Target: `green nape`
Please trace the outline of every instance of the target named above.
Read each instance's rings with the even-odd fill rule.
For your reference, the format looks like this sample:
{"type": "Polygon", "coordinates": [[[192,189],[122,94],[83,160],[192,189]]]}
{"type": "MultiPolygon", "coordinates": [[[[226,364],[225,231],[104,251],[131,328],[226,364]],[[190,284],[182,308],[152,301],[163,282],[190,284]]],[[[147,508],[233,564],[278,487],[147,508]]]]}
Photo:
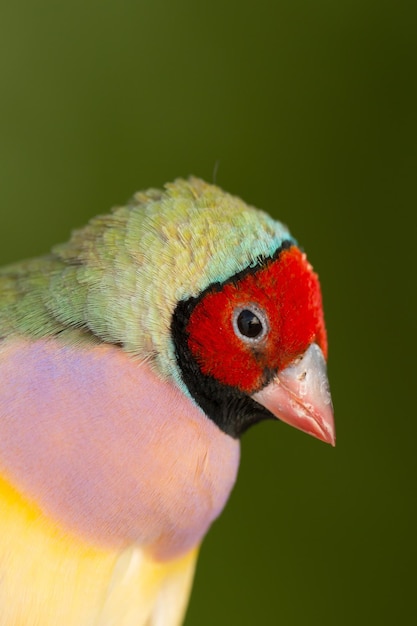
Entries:
{"type": "Polygon", "coordinates": [[[116,208],[109,214],[93,218],[87,226],[74,232],[67,243],[54,247],[51,255],[13,265],[0,270],[0,337],[21,333],[35,337],[43,337],[60,333],[78,340],[87,332],[102,341],[120,344],[128,351],[141,358],[152,358],[161,374],[171,375],[176,373],[175,359],[170,333],[171,316],[179,300],[197,295],[212,283],[221,282],[257,262],[259,257],[270,257],[285,239],[292,239],[287,229],[265,213],[247,205],[242,200],[196,178],[168,183],[163,191],[153,189],[137,193],[126,206],[116,208]]]}

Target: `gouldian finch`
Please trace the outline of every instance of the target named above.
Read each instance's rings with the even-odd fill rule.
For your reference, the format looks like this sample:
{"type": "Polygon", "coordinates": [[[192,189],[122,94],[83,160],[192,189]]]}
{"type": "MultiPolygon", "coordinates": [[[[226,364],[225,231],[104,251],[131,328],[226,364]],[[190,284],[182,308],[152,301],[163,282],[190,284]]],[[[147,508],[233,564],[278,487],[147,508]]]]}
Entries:
{"type": "Polygon", "coordinates": [[[239,438],[251,425],[274,417],[333,445],[334,421],[326,373],[327,344],[318,277],[286,227],[261,211],[199,179],[192,178],[136,194],[128,204],[96,218],[46,256],[6,267],[0,273],[0,626],[177,626],[183,621],[199,546],[214,519],[221,513],[235,482],[239,463],[239,438]]]}

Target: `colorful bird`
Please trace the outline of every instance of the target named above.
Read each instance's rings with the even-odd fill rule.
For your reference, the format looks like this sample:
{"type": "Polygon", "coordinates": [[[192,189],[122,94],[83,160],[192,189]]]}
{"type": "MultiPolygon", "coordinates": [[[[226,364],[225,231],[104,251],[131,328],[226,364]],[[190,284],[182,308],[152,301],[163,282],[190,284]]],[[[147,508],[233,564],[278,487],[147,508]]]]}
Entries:
{"type": "Polygon", "coordinates": [[[190,590],[198,548],[213,520],[220,514],[233,487],[239,463],[239,436],[253,423],[274,417],[334,445],[334,423],[326,373],[327,345],[318,277],[285,226],[213,185],[193,178],[136,194],[130,203],[92,221],[49,255],[0,269],[0,626],[175,626],[182,622],[190,590]]]}

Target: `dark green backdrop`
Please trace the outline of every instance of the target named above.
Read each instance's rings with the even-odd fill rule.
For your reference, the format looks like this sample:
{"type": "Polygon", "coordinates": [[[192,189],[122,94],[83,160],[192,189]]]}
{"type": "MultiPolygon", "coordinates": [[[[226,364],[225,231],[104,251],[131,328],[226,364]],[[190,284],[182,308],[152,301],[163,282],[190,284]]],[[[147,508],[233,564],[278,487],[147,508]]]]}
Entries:
{"type": "Polygon", "coordinates": [[[236,625],[327,626],[414,624],[416,584],[416,461],[416,273],[413,269],[416,235],[416,13],[413,2],[356,0],[288,0],[264,1],[74,0],[2,1],[0,8],[0,261],[7,262],[44,252],[93,215],[125,201],[134,191],[192,173],[216,182],[285,221],[307,251],[322,280],[330,345],[329,369],[336,413],[338,441],[336,450],[278,423],[264,423],[243,438],[243,458],[238,484],[222,517],[215,523],[203,546],[186,626],[236,625]]]}

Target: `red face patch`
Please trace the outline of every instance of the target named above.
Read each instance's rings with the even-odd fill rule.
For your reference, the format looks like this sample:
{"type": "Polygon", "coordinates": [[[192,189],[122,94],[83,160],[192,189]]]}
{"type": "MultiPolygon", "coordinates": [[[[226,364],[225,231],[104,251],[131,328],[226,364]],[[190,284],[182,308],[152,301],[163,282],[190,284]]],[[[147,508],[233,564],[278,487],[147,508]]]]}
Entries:
{"type": "Polygon", "coordinates": [[[266,373],[283,369],[297,357],[303,354],[312,342],[316,342],[327,358],[327,341],[323,315],[321,293],[318,278],[302,252],[295,245],[281,252],[277,259],[236,281],[227,283],[218,291],[208,292],[194,308],[187,327],[189,347],[203,374],[213,376],[221,383],[236,387],[247,393],[253,393],[264,384],[266,373]],[[259,334],[259,339],[242,335],[239,329],[240,323],[239,312],[248,310],[254,312],[263,327],[263,332],[259,334]]]}

